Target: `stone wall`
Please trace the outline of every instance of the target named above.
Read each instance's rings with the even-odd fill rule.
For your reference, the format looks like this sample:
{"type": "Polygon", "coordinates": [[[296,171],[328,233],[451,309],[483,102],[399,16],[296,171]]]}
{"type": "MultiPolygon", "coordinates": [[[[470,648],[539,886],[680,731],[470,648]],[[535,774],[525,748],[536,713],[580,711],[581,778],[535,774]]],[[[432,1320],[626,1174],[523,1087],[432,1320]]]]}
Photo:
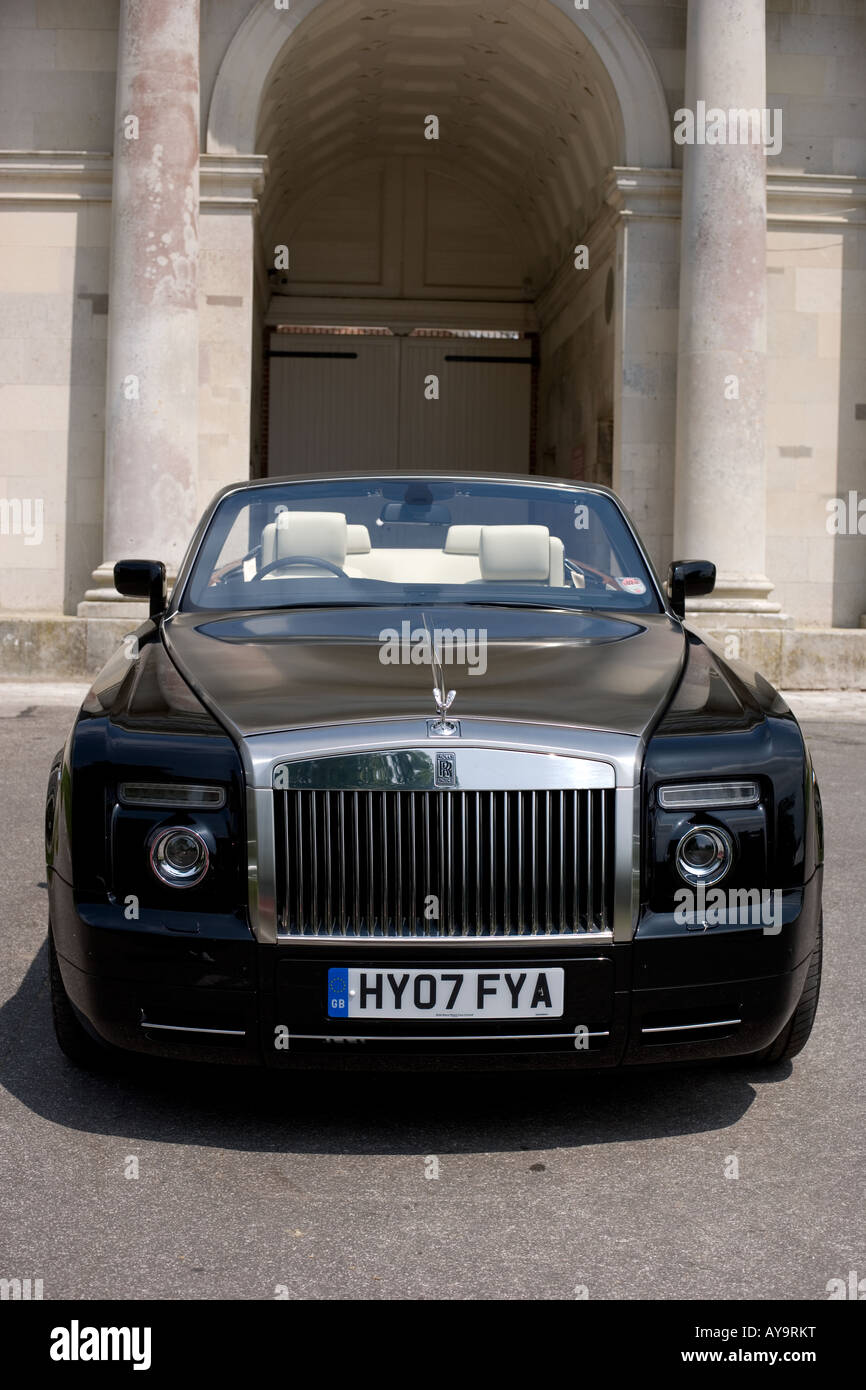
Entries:
{"type": "MultiPolygon", "coordinates": [[[[767,468],[767,572],[775,586],[773,597],[802,625],[856,627],[866,608],[866,562],[861,534],[834,536],[827,531],[827,506],[833,499],[866,498],[866,187],[866,174],[866,10],[861,0],[767,0],[767,105],[782,112],[781,154],[768,159],[769,192],[767,254],[768,330],[767,468]],[[806,175],[798,183],[786,174],[806,175]]],[[[660,75],[671,114],[683,103],[687,0],[631,0],[621,6],[646,42],[660,75]]],[[[652,470],[644,443],[642,471],[647,502],[665,475],[664,459],[652,470]]],[[[661,260],[649,273],[654,281],[663,270],[661,260]]],[[[682,165],[682,149],[675,146],[675,164],[682,165]]],[[[636,494],[641,485],[636,477],[631,485],[636,494]]]]}
{"type": "MultiPolygon", "coordinates": [[[[0,535],[0,610],[72,614],[101,555],[103,444],[111,180],[118,0],[1,0],[0,19],[0,498],[43,507],[43,539],[37,546],[21,533],[0,535]]],[[[770,167],[767,263],[769,307],[767,445],[768,484],[767,569],[778,599],[799,624],[855,626],[866,607],[866,572],[862,535],[831,536],[826,527],[829,500],[866,495],[866,182],[866,120],[866,30],[863,0],[767,0],[768,104],[783,109],[783,149],[770,167]]],[[[604,274],[581,297],[553,302],[543,320],[541,396],[558,415],[539,419],[539,449],[553,449],[557,471],[571,471],[573,450],[581,448],[586,471],[594,471],[598,420],[607,409],[609,363],[620,447],[619,485],[660,566],[670,559],[678,244],[676,175],[646,191],[643,224],[632,207],[616,248],[616,303],[610,324],[604,315],[604,274]]],[[[250,375],[258,340],[250,341],[256,171],[242,170],[236,181],[205,156],[202,173],[200,317],[200,502],[244,473],[249,451],[250,375]]],[[[656,64],[671,113],[681,104],[685,64],[686,0],[631,0],[620,7],[641,34],[656,64]]],[[[219,66],[237,28],[254,7],[250,0],[201,0],[201,109],[203,126],[219,66]]]]}
{"type": "Polygon", "coordinates": [[[3,160],[0,175],[0,496],[42,507],[45,534],[41,544],[30,544],[23,535],[0,535],[0,609],[73,613],[100,553],[110,205],[118,0],[4,0],[0,7],[0,151],[22,152],[3,160]]]}
{"type": "Polygon", "coordinates": [[[107,201],[71,200],[46,196],[43,190],[16,202],[0,203],[0,495],[42,511],[44,534],[40,544],[13,529],[0,537],[0,609],[73,612],[99,556],[101,530],[110,207],[107,201]]]}
{"type": "Polygon", "coordinates": [[[113,121],[119,0],[4,0],[0,8],[0,150],[50,150],[111,151],[113,147],[113,121]]]}
{"type": "Polygon", "coordinates": [[[767,454],[768,476],[767,567],[785,609],[802,624],[855,628],[866,608],[866,559],[862,534],[832,535],[828,530],[828,504],[838,497],[847,505],[849,490],[866,496],[865,422],[857,417],[857,405],[866,399],[866,228],[862,227],[770,227],[768,242],[768,359],[767,454]]]}
{"type": "Polygon", "coordinates": [[[249,476],[251,387],[253,364],[252,306],[254,246],[254,220],[252,208],[246,199],[239,208],[204,189],[200,225],[199,306],[199,508],[201,512],[217,490],[232,482],[244,480],[249,476]]]}

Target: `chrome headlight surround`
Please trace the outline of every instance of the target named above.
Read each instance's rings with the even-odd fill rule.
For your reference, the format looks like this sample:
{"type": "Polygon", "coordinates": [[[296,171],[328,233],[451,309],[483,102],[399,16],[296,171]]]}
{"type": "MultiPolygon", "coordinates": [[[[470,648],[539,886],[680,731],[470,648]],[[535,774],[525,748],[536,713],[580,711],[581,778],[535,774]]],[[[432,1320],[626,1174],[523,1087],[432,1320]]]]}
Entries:
{"type": "Polygon", "coordinates": [[[729,809],[739,807],[752,807],[760,803],[760,788],[757,782],[752,780],[699,782],[684,784],[670,783],[657,787],[657,798],[659,806],[666,810],[729,809]]]}
{"type": "Polygon", "coordinates": [[[715,884],[725,877],[731,867],[734,857],[734,847],[730,833],[718,826],[702,824],[690,827],[680,839],[676,847],[675,865],[680,878],[693,887],[700,885],[709,886],[715,884]],[[704,836],[710,839],[714,857],[704,866],[688,863],[684,856],[691,842],[699,836],[704,836]]]}
{"type": "Polygon", "coordinates": [[[225,806],[226,796],[223,787],[165,782],[122,782],[118,788],[118,800],[123,806],[149,808],[219,810],[225,806]]]}
{"type": "Polygon", "coordinates": [[[207,843],[199,832],[186,826],[159,827],[152,835],[149,842],[149,862],[155,877],[167,886],[175,888],[190,888],[200,883],[207,873],[210,865],[210,853],[207,843]],[[196,852],[195,857],[188,865],[178,861],[182,856],[178,846],[172,847],[172,840],[190,840],[196,852]]]}

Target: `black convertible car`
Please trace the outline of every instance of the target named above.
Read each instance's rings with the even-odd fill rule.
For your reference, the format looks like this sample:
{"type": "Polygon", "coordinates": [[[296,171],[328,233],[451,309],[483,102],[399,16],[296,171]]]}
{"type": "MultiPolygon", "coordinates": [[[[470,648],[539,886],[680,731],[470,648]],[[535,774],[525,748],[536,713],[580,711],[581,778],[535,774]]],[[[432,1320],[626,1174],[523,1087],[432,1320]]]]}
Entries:
{"type": "Polygon", "coordinates": [[[798,723],[775,689],[683,626],[685,596],[710,592],[716,573],[707,561],[674,563],[665,593],[618,499],[606,489],[537,478],[445,475],[284,479],[231,486],[216,497],[194,536],[168,602],[161,563],[130,559],[115,566],[117,589],[149,600],[151,616],[100,672],[51,771],[46,812],[52,998],[58,1042],[74,1061],[97,1066],[131,1053],[279,1067],[340,1065],[611,1066],[739,1056],[770,1063],[795,1055],[807,1041],[816,1009],[821,967],[822,818],[816,777],[798,723]]]}

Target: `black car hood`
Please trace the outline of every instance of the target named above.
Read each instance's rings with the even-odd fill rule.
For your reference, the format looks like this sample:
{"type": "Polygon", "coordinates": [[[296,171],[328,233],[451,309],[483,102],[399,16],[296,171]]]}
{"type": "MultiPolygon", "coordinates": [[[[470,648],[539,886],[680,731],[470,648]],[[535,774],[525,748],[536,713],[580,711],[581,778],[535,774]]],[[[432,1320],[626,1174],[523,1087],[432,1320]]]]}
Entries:
{"type": "MultiPolygon", "coordinates": [[[[388,719],[426,719],[436,715],[432,692],[435,681],[430,664],[382,664],[382,631],[423,628],[424,616],[418,608],[347,607],[222,614],[176,613],[164,621],[163,639],[175,665],[220,720],[241,736],[307,727],[388,719]]],[[[457,692],[451,713],[456,717],[503,720],[589,728],[643,736],[667,704],[681,674],[685,645],[682,627],[666,616],[473,606],[456,609],[428,608],[425,615],[430,629],[470,628],[487,633],[486,669],[483,674],[462,663],[444,665],[445,685],[457,692]]]]}

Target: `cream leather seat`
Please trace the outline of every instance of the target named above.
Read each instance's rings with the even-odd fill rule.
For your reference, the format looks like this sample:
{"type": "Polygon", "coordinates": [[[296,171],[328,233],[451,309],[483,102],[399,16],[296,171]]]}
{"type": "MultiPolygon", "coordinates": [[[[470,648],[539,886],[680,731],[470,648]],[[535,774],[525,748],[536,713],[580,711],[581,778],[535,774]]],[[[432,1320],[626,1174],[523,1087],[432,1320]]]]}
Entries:
{"type": "MultiPolygon", "coordinates": [[[[348,543],[348,529],[345,513],[287,511],[279,512],[275,521],[263,528],[261,565],[262,569],[273,561],[305,556],[320,558],[344,570],[348,543]]],[[[293,577],[331,579],[339,578],[322,566],[297,564],[273,570],[265,579],[293,577]]]]}
{"type": "MultiPolygon", "coordinates": [[[[504,556],[511,546],[519,568],[522,563],[521,556],[525,556],[527,547],[537,546],[536,561],[533,567],[535,578],[523,577],[523,582],[545,582],[557,587],[565,585],[564,544],[557,536],[550,536],[548,528],[540,525],[510,526],[452,525],[447,534],[444,549],[446,554],[481,555],[482,533],[492,533],[487,545],[488,556],[498,553],[497,546],[501,544],[504,556]],[[542,578],[543,563],[541,537],[546,538],[548,550],[546,571],[542,578]],[[497,542],[493,533],[500,535],[501,541],[497,542]]],[[[493,579],[508,577],[503,573],[484,573],[484,568],[481,564],[481,577],[493,579]]]]}
{"type": "Polygon", "coordinates": [[[262,532],[261,549],[261,568],[272,562],[275,557],[275,544],[276,522],[271,522],[264,527],[262,532]]]}
{"type": "Polygon", "coordinates": [[[347,523],[347,554],[367,554],[371,552],[371,543],[369,531],[365,525],[357,523],[347,523]]]}
{"type": "MultiPolygon", "coordinates": [[[[337,565],[348,576],[397,583],[455,584],[504,581],[564,585],[563,542],[557,537],[551,537],[547,527],[539,525],[492,526],[464,524],[449,526],[443,549],[372,547],[367,526],[348,522],[344,513],[329,512],[283,511],[262,530],[261,568],[276,560],[311,555],[337,565]],[[353,567],[346,564],[347,556],[358,557],[353,567]]],[[[265,578],[335,578],[324,567],[310,564],[275,569],[265,578]]]]}
{"type": "Polygon", "coordinates": [[[479,556],[482,581],[493,582],[548,583],[550,576],[550,538],[548,528],[540,525],[504,526],[481,526],[479,556]]]}
{"type": "Polygon", "coordinates": [[[449,526],[445,541],[444,550],[445,554],[478,555],[480,547],[481,524],[456,524],[449,526]]]}
{"type": "Polygon", "coordinates": [[[551,536],[549,541],[550,549],[550,565],[549,584],[554,587],[564,587],[566,583],[565,576],[564,553],[564,544],[559,537],[551,536]]]}
{"type": "Polygon", "coordinates": [[[374,580],[401,583],[459,584],[480,579],[480,569],[477,555],[447,554],[440,549],[424,548],[390,548],[381,547],[358,557],[357,573],[374,580]]]}
{"type": "MultiPolygon", "coordinates": [[[[282,548],[295,542],[288,539],[287,527],[290,523],[281,521],[283,517],[291,517],[296,519],[293,529],[295,540],[299,534],[298,524],[303,531],[305,518],[337,518],[337,530],[341,531],[340,522],[345,526],[346,540],[344,559],[345,555],[370,553],[371,547],[369,531],[363,524],[346,523],[345,514],[339,513],[280,512],[275,522],[268,523],[263,529],[262,536],[261,567],[290,554],[320,554],[314,549],[310,550],[294,548],[290,551],[282,548]],[[281,537],[279,550],[277,543],[278,527],[281,537]]],[[[285,575],[306,573],[301,567],[294,567],[280,572],[285,575]]],[[[307,528],[305,537],[312,546],[317,538],[311,528],[307,528]]],[[[364,577],[361,571],[347,569],[344,563],[333,560],[355,577],[364,577]]],[[[318,574],[326,576],[328,571],[311,566],[316,569],[318,574]]],[[[322,554],[322,558],[331,559],[331,554],[322,554]]],[[[340,553],[338,543],[335,553],[340,553]]]]}

